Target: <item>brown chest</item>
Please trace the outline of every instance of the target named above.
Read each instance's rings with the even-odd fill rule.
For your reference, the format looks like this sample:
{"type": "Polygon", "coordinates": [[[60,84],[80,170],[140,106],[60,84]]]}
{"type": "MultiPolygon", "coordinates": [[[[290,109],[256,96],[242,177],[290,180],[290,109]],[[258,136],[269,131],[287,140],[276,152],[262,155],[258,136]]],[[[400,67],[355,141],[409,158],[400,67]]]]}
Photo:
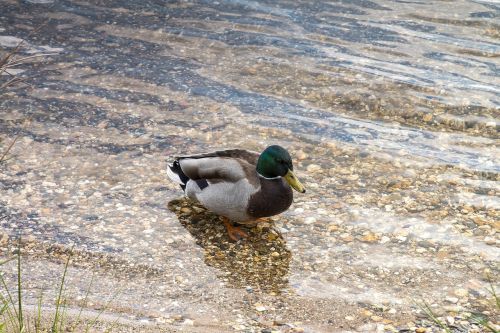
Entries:
{"type": "Polygon", "coordinates": [[[260,181],[261,185],[260,190],[255,193],[251,196],[247,210],[247,213],[254,218],[268,217],[281,213],[289,208],[293,200],[293,195],[292,190],[288,184],[281,178],[275,179],[269,179],[261,178],[260,181]]]}

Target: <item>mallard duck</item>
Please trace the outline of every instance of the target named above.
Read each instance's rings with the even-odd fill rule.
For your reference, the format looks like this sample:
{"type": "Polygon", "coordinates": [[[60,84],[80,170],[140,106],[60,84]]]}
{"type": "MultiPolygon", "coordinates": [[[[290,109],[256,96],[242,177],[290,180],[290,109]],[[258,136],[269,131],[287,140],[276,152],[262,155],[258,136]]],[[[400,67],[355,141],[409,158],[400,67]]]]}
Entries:
{"type": "Polygon", "coordinates": [[[235,241],[248,236],[244,231],[235,226],[231,222],[254,225],[259,218],[268,217],[279,214],[287,210],[291,205],[293,198],[292,188],[301,193],[305,193],[305,189],[293,172],[293,165],[290,155],[286,149],[277,145],[271,145],[260,154],[248,150],[236,149],[217,151],[210,153],[178,157],[167,168],[167,174],[171,180],[179,184],[184,191],[186,196],[199,202],[209,210],[221,216],[230,238],[235,241]]]}

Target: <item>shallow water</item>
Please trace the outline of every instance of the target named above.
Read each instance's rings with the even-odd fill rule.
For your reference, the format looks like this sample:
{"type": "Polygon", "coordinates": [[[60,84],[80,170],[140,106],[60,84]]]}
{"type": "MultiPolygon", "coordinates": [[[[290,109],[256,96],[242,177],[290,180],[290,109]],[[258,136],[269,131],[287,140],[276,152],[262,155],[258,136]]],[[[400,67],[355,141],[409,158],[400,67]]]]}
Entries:
{"type": "Polygon", "coordinates": [[[189,2],[45,1],[3,1],[0,16],[0,48],[8,52],[23,38],[22,56],[40,55],[12,69],[30,84],[11,87],[0,96],[0,130],[3,148],[20,133],[7,162],[1,165],[0,217],[4,234],[0,241],[5,252],[19,233],[24,237],[27,301],[33,303],[39,289],[50,291],[60,273],[65,256],[73,245],[75,253],[69,274],[70,305],[79,305],[94,271],[98,272],[89,310],[98,309],[106,298],[120,292],[109,311],[152,329],[153,325],[188,331],[256,331],[267,328],[282,331],[304,329],[309,332],[354,330],[367,331],[412,327],[419,311],[413,300],[423,299],[453,316],[472,310],[498,314],[488,299],[486,275],[497,276],[500,256],[499,224],[500,156],[499,4],[493,1],[208,1],[189,2]],[[181,198],[181,190],[167,180],[164,166],[173,156],[236,146],[258,151],[275,142],[288,148],[308,190],[306,195],[297,194],[290,210],[253,230],[247,242],[231,244],[216,216],[181,198]]]}

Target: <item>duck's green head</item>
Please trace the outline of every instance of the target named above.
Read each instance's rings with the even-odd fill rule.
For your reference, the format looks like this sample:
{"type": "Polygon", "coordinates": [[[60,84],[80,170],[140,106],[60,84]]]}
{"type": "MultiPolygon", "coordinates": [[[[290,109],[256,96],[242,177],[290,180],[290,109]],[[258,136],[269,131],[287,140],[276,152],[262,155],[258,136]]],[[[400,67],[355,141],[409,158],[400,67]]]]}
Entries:
{"type": "Polygon", "coordinates": [[[293,188],[299,192],[304,193],[305,189],[293,172],[293,164],[290,155],[286,149],[278,145],[272,145],[265,149],[260,156],[257,165],[257,172],[262,176],[266,178],[270,178],[283,177],[289,184],[293,188]]]}

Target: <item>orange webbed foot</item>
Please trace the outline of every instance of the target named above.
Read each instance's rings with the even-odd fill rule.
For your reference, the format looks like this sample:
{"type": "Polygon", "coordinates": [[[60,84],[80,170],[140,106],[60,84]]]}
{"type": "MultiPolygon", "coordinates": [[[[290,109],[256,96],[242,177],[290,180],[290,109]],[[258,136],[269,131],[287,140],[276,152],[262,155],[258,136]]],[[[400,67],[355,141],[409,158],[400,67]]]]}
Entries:
{"type": "Polygon", "coordinates": [[[225,226],[228,233],[229,238],[234,241],[236,242],[241,239],[247,238],[250,235],[244,231],[240,228],[233,225],[232,224],[227,218],[223,217],[223,222],[225,226]]]}

